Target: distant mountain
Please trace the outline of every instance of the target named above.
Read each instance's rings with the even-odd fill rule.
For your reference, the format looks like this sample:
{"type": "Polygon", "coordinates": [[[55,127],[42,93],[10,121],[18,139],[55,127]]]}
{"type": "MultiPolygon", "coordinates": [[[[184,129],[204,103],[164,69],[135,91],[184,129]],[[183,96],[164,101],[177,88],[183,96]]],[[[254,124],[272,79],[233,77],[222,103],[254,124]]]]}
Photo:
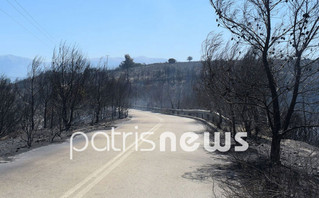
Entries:
{"type": "Polygon", "coordinates": [[[151,58],[143,56],[141,56],[133,58],[135,63],[149,64],[158,63],[164,63],[168,61],[168,59],[160,58],[151,58]]]}
{"type": "MultiPolygon", "coordinates": [[[[13,55],[0,55],[0,75],[4,75],[12,80],[24,78],[27,76],[28,67],[32,64],[32,59],[13,55]]],[[[159,58],[151,58],[143,56],[133,58],[135,63],[140,63],[144,64],[160,63],[167,62],[167,59],[159,58]]],[[[124,61],[124,57],[109,57],[108,63],[108,67],[112,69],[113,68],[118,67],[121,62],[124,61]]],[[[102,65],[105,60],[106,62],[106,58],[102,59],[98,58],[93,58],[89,59],[91,61],[91,65],[94,67],[98,65],[101,60],[102,65]]]]}
{"type": "MultiPolygon", "coordinates": [[[[143,56],[138,56],[140,57],[133,57],[134,62],[136,63],[147,64],[158,63],[162,63],[167,62],[167,59],[161,58],[151,58],[143,56]]],[[[118,67],[123,60],[124,62],[124,57],[109,57],[108,62],[108,67],[112,69],[118,67]]],[[[96,66],[101,62],[102,65],[105,61],[106,63],[106,58],[100,59],[102,58],[93,58],[91,59],[90,60],[92,65],[95,66],[96,66]]]]}
{"type": "Polygon", "coordinates": [[[16,79],[17,78],[22,78],[26,77],[28,69],[28,66],[31,64],[32,60],[28,58],[21,57],[12,55],[4,55],[0,56],[0,75],[4,75],[12,80],[16,79]]]}

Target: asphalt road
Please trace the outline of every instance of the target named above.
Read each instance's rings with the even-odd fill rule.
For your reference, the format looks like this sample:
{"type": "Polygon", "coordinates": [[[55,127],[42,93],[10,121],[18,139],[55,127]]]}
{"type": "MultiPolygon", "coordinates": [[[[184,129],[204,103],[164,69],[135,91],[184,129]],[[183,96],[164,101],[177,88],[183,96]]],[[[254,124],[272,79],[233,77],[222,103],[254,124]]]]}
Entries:
{"type": "MultiPolygon", "coordinates": [[[[204,127],[200,122],[187,118],[158,114],[130,109],[131,120],[121,123],[114,131],[119,132],[133,132],[133,135],[126,137],[125,151],[95,151],[90,141],[86,150],[82,152],[73,151],[73,160],[70,160],[70,141],[60,144],[55,144],[35,149],[17,156],[13,162],[0,165],[0,197],[68,197],[110,197],[114,198],[123,197],[170,197],[174,198],[181,197],[203,197],[213,197],[212,187],[217,185],[209,175],[196,174],[196,171],[210,164],[221,163],[215,155],[207,152],[202,148],[204,127]],[[200,148],[193,152],[184,152],[179,145],[180,136],[186,132],[196,132],[200,137],[199,141],[201,144],[200,148]],[[176,135],[177,147],[175,152],[170,151],[169,140],[165,152],[160,152],[160,135],[168,130],[176,135]],[[139,134],[150,131],[154,133],[143,137],[154,142],[156,148],[152,151],[141,151],[141,149],[150,149],[152,145],[135,137],[135,132],[139,134]],[[138,144],[138,151],[135,150],[138,144]]],[[[106,144],[106,137],[102,135],[96,135],[93,144],[98,148],[103,148],[106,144]]],[[[84,148],[86,140],[80,135],[75,137],[73,143],[76,148],[84,148]]],[[[115,139],[115,148],[123,148],[123,135],[116,135],[115,139]]],[[[92,139],[94,132],[88,134],[88,140],[92,139]]],[[[105,132],[111,137],[111,130],[99,132],[105,132]]],[[[218,187],[214,193],[220,194],[218,187]]]]}

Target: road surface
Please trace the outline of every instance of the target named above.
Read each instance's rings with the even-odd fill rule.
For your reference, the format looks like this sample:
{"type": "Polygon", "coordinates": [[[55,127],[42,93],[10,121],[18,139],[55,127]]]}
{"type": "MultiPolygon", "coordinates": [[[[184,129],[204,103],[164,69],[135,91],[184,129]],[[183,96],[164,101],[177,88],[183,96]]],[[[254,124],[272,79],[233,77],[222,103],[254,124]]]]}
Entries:
{"type": "MultiPolygon", "coordinates": [[[[73,151],[73,160],[70,160],[70,141],[60,144],[55,144],[35,149],[17,156],[13,162],[0,164],[0,197],[76,197],[110,197],[114,198],[125,197],[161,197],[183,198],[190,197],[212,197],[212,190],[214,182],[208,174],[199,179],[192,176],[199,169],[210,164],[221,163],[212,153],[208,153],[202,148],[204,127],[200,122],[187,118],[180,117],[135,110],[130,110],[131,120],[121,123],[114,131],[119,132],[135,132],[139,133],[150,131],[154,134],[145,136],[147,140],[152,140],[155,144],[155,151],[136,151],[135,145],[137,144],[139,149],[148,149],[153,146],[149,143],[140,141],[134,135],[126,138],[126,151],[95,151],[90,142],[86,151],[80,152],[73,151]],[[175,152],[170,151],[169,140],[165,152],[161,152],[159,148],[160,135],[168,130],[176,135],[177,142],[184,132],[195,132],[199,134],[201,144],[200,148],[193,152],[185,152],[178,145],[175,152]]],[[[102,135],[97,135],[94,140],[94,145],[98,148],[103,148],[106,144],[106,137],[102,135]]],[[[85,139],[80,135],[73,140],[75,148],[82,148],[85,144],[85,139]]],[[[115,138],[115,147],[123,149],[123,136],[119,135],[115,138]]],[[[93,133],[89,133],[87,138],[91,141],[93,133]]],[[[112,134],[110,130],[101,132],[112,134]]],[[[217,188],[216,194],[221,193],[217,188]]]]}

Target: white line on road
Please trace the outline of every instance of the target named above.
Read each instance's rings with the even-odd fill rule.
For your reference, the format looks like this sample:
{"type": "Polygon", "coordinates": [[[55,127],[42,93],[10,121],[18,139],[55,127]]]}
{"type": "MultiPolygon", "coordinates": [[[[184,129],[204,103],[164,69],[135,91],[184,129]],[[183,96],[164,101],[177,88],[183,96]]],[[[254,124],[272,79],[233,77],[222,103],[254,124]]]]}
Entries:
{"type": "MultiPolygon", "coordinates": [[[[88,192],[98,183],[122,162],[131,154],[132,154],[134,150],[135,142],[128,147],[128,149],[122,152],[107,163],[99,169],[95,171],[79,183],[62,195],[61,198],[67,198],[69,197],[77,191],[81,189],[81,191],[77,193],[78,194],[74,197],[82,197],[88,192]],[[91,179],[95,179],[87,185],[82,189],[80,188],[83,186],[88,183],[91,179]]],[[[149,130],[149,132],[154,132],[163,125],[159,123],[149,130]]],[[[140,140],[143,139],[139,138],[138,143],[138,145],[142,144],[144,142],[140,140]]],[[[142,138],[147,138],[152,134],[150,134],[144,137],[142,138]]],[[[161,122],[163,118],[160,118],[156,116],[161,122]]]]}
{"type": "MultiPolygon", "coordinates": [[[[132,147],[120,158],[116,161],[110,166],[105,170],[104,170],[102,174],[92,182],[91,182],[80,191],[75,197],[80,198],[84,196],[87,193],[97,184],[104,178],[113,170],[119,165],[129,156],[134,152],[134,148],[132,147]]],[[[156,128],[150,131],[151,132],[155,132],[159,127],[160,129],[161,124],[159,124],[156,128]]],[[[139,140],[138,146],[139,144],[139,146],[144,142],[139,140]]],[[[148,135],[143,138],[146,138],[150,136],[151,134],[148,135]]],[[[135,146],[134,144],[133,146],[135,146]]]]}

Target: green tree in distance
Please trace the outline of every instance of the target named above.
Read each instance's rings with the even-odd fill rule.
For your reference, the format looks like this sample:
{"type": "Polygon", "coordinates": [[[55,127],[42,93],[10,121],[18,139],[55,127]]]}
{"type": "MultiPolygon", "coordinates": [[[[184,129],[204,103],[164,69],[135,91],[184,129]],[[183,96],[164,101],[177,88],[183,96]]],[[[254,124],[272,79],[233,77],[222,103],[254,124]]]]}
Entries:
{"type": "Polygon", "coordinates": [[[135,66],[135,64],[133,60],[128,53],[127,55],[126,53],[125,58],[125,59],[119,66],[120,69],[128,69],[134,66],[135,66]]]}
{"type": "Polygon", "coordinates": [[[177,61],[173,58],[171,58],[167,61],[171,64],[177,63],[175,62],[177,61]]]}

